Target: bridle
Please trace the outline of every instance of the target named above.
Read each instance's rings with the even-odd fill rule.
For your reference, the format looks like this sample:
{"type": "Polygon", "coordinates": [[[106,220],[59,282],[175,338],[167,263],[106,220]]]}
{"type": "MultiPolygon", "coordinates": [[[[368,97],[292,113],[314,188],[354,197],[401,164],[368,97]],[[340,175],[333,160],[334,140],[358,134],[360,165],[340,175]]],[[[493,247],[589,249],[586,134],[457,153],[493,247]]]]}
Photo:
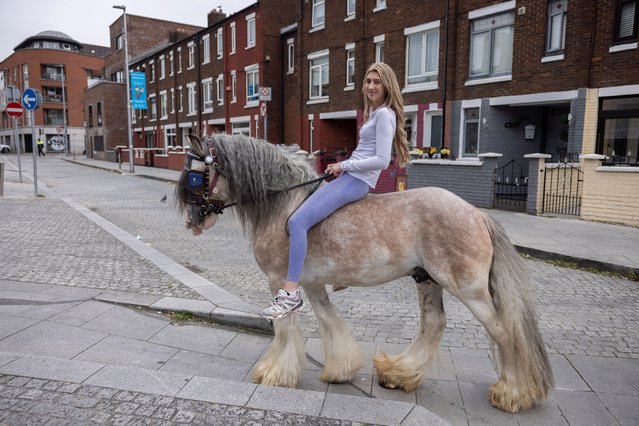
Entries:
{"type": "Polygon", "coordinates": [[[218,192],[217,183],[220,176],[225,177],[225,173],[221,168],[215,147],[212,140],[207,142],[208,154],[202,157],[190,148],[186,153],[185,164],[185,170],[187,174],[187,187],[189,194],[187,203],[200,207],[200,213],[201,217],[206,217],[212,213],[217,214],[222,214],[224,209],[239,204],[236,202],[225,205],[223,200],[213,198],[212,196],[218,192]],[[199,168],[194,170],[194,163],[201,163],[195,165],[199,168]]]}
{"type": "MultiPolygon", "coordinates": [[[[200,207],[200,219],[204,218],[212,213],[217,215],[222,214],[225,209],[239,204],[239,202],[225,204],[223,200],[213,198],[213,195],[218,193],[217,183],[220,176],[227,177],[221,166],[213,140],[212,139],[207,141],[208,154],[203,156],[190,149],[186,152],[185,165],[188,180],[187,185],[188,195],[186,203],[200,207]],[[201,170],[193,169],[194,163],[200,163],[195,165],[201,170]]],[[[328,174],[323,174],[315,179],[278,190],[273,191],[273,194],[287,191],[315,183],[318,183],[332,176],[328,174]]]]}

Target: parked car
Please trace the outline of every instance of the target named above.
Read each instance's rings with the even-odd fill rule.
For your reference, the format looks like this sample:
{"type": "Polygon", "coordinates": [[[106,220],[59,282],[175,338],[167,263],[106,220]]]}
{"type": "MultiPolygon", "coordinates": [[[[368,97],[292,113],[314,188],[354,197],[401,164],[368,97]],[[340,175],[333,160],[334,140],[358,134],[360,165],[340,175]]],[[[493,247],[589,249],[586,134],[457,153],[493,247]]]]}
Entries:
{"type": "Polygon", "coordinates": [[[10,146],[6,144],[0,144],[0,152],[4,154],[9,153],[11,150],[10,146]]]}

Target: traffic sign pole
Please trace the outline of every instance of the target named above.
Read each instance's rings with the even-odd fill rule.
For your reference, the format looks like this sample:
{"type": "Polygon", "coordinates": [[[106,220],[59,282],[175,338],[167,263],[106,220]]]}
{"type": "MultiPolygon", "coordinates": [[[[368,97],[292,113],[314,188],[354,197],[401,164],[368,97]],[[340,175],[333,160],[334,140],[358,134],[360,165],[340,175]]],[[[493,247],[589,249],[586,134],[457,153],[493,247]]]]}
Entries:
{"type": "Polygon", "coordinates": [[[35,130],[35,123],[34,110],[32,109],[30,110],[31,118],[32,144],[33,160],[33,166],[34,188],[34,192],[36,199],[38,196],[37,170],[37,156],[36,152],[37,148],[37,144],[35,130]]]}
{"type": "Polygon", "coordinates": [[[18,118],[14,117],[13,119],[14,123],[15,136],[14,143],[16,147],[19,173],[19,179],[20,183],[23,183],[22,175],[21,160],[21,150],[18,132],[18,126],[17,122],[18,118]]]}

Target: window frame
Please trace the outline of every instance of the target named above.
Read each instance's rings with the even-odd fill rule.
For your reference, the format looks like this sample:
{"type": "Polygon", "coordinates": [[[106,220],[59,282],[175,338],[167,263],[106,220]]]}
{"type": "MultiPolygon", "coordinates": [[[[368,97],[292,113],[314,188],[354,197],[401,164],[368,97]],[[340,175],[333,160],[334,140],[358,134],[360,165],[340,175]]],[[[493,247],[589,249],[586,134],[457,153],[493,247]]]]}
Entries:
{"type": "Polygon", "coordinates": [[[287,39],[287,65],[288,67],[287,74],[290,74],[294,73],[295,64],[294,57],[294,38],[291,38],[287,39]]]}
{"type": "Polygon", "coordinates": [[[167,96],[167,92],[168,91],[164,90],[160,92],[160,109],[159,107],[160,113],[160,120],[166,120],[168,117],[167,96]]]}
{"type": "Polygon", "coordinates": [[[187,70],[193,69],[195,66],[195,43],[192,41],[188,43],[188,63],[187,70]]]}
{"type": "Polygon", "coordinates": [[[355,19],[356,15],[356,0],[346,0],[346,16],[345,21],[355,19]]]}
{"type": "Polygon", "coordinates": [[[159,74],[159,80],[162,80],[166,78],[165,65],[165,55],[160,55],[159,60],[158,58],[159,74]]]}
{"type": "Polygon", "coordinates": [[[638,41],[639,2],[636,0],[617,0],[617,8],[615,14],[615,19],[613,39],[615,44],[622,44],[636,42],[638,41]],[[633,2],[635,8],[634,13],[632,33],[626,36],[622,36],[619,34],[621,30],[621,20],[622,16],[623,8],[626,4],[632,4],[633,2]]]}
{"type": "Polygon", "coordinates": [[[213,78],[209,77],[201,81],[202,91],[202,113],[209,113],[213,112],[214,103],[213,94],[213,82],[212,84],[213,78]]]}
{"type": "Polygon", "coordinates": [[[328,50],[317,52],[308,55],[309,67],[309,77],[308,98],[310,102],[317,101],[327,101],[329,98],[330,74],[330,59],[328,50]],[[318,70],[319,84],[314,84],[313,79],[313,74],[314,70],[318,70]],[[318,95],[313,96],[313,86],[317,86],[318,95]],[[326,89],[324,89],[324,74],[326,74],[326,89]]]}
{"type": "Polygon", "coordinates": [[[251,107],[258,106],[259,100],[259,64],[254,64],[249,66],[245,67],[245,84],[246,93],[245,102],[246,100],[245,107],[251,107]],[[253,79],[253,85],[249,86],[249,79],[253,79]],[[253,94],[249,94],[249,87],[253,88],[253,94]]]}
{"type": "Polygon", "coordinates": [[[404,29],[405,41],[406,45],[405,50],[405,75],[403,92],[430,90],[437,89],[439,84],[440,38],[440,20],[404,29]],[[432,72],[428,70],[429,65],[433,66],[428,61],[430,54],[429,46],[428,42],[430,37],[434,37],[436,44],[434,62],[435,68],[432,72]],[[421,47],[419,53],[414,55],[411,49],[411,39],[417,37],[421,37],[421,47]],[[419,70],[419,74],[410,75],[412,61],[418,61],[419,70]],[[425,81],[413,81],[416,79],[425,79],[425,81]]]}
{"type": "Polygon", "coordinates": [[[355,43],[350,43],[345,46],[346,62],[345,74],[346,74],[346,89],[354,89],[355,81],[354,82],[355,68],[355,43]],[[350,72],[349,69],[349,64],[350,66],[350,72]]]}
{"type": "Polygon", "coordinates": [[[231,99],[230,103],[236,103],[237,101],[237,74],[236,70],[232,70],[231,73],[231,99]]]}
{"type": "Polygon", "coordinates": [[[224,75],[219,73],[216,79],[216,92],[217,101],[218,105],[224,105],[225,90],[224,81],[224,75]]]}
{"type": "Polygon", "coordinates": [[[203,56],[202,65],[204,65],[210,63],[211,52],[210,35],[211,34],[205,34],[202,38],[202,52],[203,56]]]}
{"type": "Polygon", "coordinates": [[[197,115],[197,99],[196,82],[191,82],[187,84],[187,116],[197,115]]]}
{"type": "Polygon", "coordinates": [[[247,30],[247,44],[246,49],[250,49],[256,46],[256,22],[255,13],[251,13],[251,14],[246,16],[247,30]]]}
{"type": "Polygon", "coordinates": [[[469,61],[468,73],[468,78],[472,80],[481,79],[487,79],[497,77],[501,77],[512,76],[512,58],[514,51],[514,30],[515,16],[513,10],[507,10],[494,14],[485,16],[481,16],[471,20],[470,25],[469,61]],[[511,28],[512,37],[511,38],[511,55],[510,70],[503,72],[494,72],[495,54],[495,32],[505,28],[511,28]],[[489,46],[487,72],[477,73],[473,74],[473,61],[475,56],[475,52],[473,48],[473,37],[486,33],[489,33],[489,46]],[[474,28],[476,22],[508,15],[512,16],[511,23],[498,26],[491,26],[488,30],[475,31],[474,28]]]}
{"type": "Polygon", "coordinates": [[[568,0],[550,0],[548,3],[548,15],[547,28],[546,47],[545,51],[547,55],[554,55],[563,53],[565,49],[565,40],[567,20],[568,0]],[[553,38],[553,20],[557,15],[561,15],[560,26],[561,24],[561,40],[560,45],[557,49],[552,47],[554,39],[553,38]],[[560,5],[562,10],[558,12],[554,10],[558,4],[560,5]]]}
{"type": "Polygon", "coordinates": [[[479,126],[481,115],[481,109],[480,105],[466,106],[462,105],[462,120],[460,120],[462,128],[462,133],[463,137],[460,138],[460,153],[459,157],[464,158],[479,158],[480,132],[480,126],[479,126]],[[470,133],[468,124],[476,125],[476,147],[474,153],[467,153],[466,148],[469,142],[468,137],[470,133]],[[467,117],[467,110],[477,110],[477,117],[470,120],[467,117]]]}
{"type": "Polygon", "coordinates": [[[230,33],[231,43],[230,50],[229,54],[231,55],[236,53],[236,24],[237,23],[234,22],[230,23],[230,33]]]}
{"type": "Polygon", "coordinates": [[[325,0],[312,0],[311,7],[311,31],[322,29],[325,27],[326,13],[325,0]],[[322,10],[321,22],[319,21],[319,17],[316,16],[316,10],[320,9],[322,10]]]}

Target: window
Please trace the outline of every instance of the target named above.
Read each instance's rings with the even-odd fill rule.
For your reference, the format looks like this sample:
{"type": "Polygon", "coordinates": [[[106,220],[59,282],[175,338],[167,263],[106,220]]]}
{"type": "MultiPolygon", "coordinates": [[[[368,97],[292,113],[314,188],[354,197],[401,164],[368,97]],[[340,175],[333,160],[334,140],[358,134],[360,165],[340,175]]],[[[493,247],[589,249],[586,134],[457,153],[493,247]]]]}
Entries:
{"type": "Polygon", "coordinates": [[[477,157],[479,137],[479,108],[468,108],[463,110],[464,112],[464,127],[463,150],[462,148],[463,157],[477,157]]]}
{"type": "Polygon", "coordinates": [[[258,102],[259,96],[259,66],[256,64],[245,68],[246,76],[246,106],[256,106],[258,102]]]}
{"type": "Polygon", "coordinates": [[[236,71],[232,69],[231,74],[231,103],[235,103],[237,101],[236,90],[237,84],[236,71]]]}
{"type": "Polygon", "coordinates": [[[617,4],[617,8],[615,28],[615,41],[620,42],[637,41],[638,15],[637,0],[618,0],[617,4]]]}
{"type": "Polygon", "coordinates": [[[218,105],[223,105],[224,103],[224,78],[223,74],[219,74],[216,80],[216,86],[218,105]]]}
{"type": "Polygon", "coordinates": [[[503,75],[510,75],[512,71],[513,37],[514,31],[514,14],[510,12],[483,18],[472,20],[471,31],[470,77],[489,77],[503,75]]]}
{"type": "Polygon", "coordinates": [[[165,146],[169,147],[174,147],[176,144],[176,129],[174,128],[166,128],[165,131],[165,146]]]}
{"type": "Polygon", "coordinates": [[[202,37],[202,44],[203,64],[206,64],[210,62],[210,36],[211,35],[207,34],[202,37]]]}
{"type": "Polygon", "coordinates": [[[384,62],[384,47],[385,35],[374,36],[375,56],[375,62],[384,62]]]}
{"type": "Polygon", "coordinates": [[[177,72],[180,73],[182,72],[182,61],[181,48],[178,48],[177,50],[178,54],[177,67],[177,72]]]}
{"type": "Polygon", "coordinates": [[[175,90],[176,89],[172,88],[170,90],[171,95],[170,106],[170,112],[173,113],[175,112],[175,90]]]}
{"type": "Polygon", "coordinates": [[[255,13],[252,13],[246,17],[247,25],[247,48],[250,48],[255,46],[256,42],[256,36],[255,17],[255,13]]]}
{"type": "Polygon", "coordinates": [[[224,29],[220,28],[217,31],[217,58],[219,59],[223,57],[223,30],[224,29]]]}
{"type": "Polygon", "coordinates": [[[117,35],[115,39],[115,43],[116,51],[123,49],[124,45],[124,39],[123,35],[117,35]]]}
{"type": "Polygon", "coordinates": [[[353,19],[355,18],[356,8],[356,0],[346,0],[346,10],[347,20],[353,19]]]}
{"type": "Polygon", "coordinates": [[[102,111],[101,102],[97,102],[96,109],[96,118],[97,124],[98,126],[102,126],[103,123],[102,118],[102,111]]]}
{"type": "Polygon", "coordinates": [[[166,119],[168,118],[167,99],[167,93],[166,91],[162,91],[161,93],[160,91],[160,118],[162,119],[166,119]]]}
{"type": "Polygon", "coordinates": [[[355,47],[354,42],[350,44],[346,45],[346,86],[350,88],[354,88],[354,83],[355,61],[355,47]]]}
{"type": "Polygon", "coordinates": [[[328,98],[329,95],[328,91],[329,77],[329,63],[328,52],[323,52],[319,54],[309,55],[310,63],[310,78],[309,97],[311,100],[328,98]]]}
{"type": "Polygon", "coordinates": [[[155,94],[151,95],[149,95],[150,111],[150,119],[152,120],[156,120],[157,118],[157,100],[155,94]]]}
{"type": "Polygon", "coordinates": [[[230,27],[231,39],[230,54],[234,54],[236,50],[236,27],[235,22],[231,22],[230,27]]]}
{"type": "Polygon", "coordinates": [[[203,112],[213,112],[213,100],[212,95],[213,97],[212,86],[212,76],[202,81],[202,85],[203,107],[203,112]]]}
{"type": "Polygon", "coordinates": [[[424,89],[437,87],[439,56],[439,21],[405,29],[404,33],[407,37],[406,72],[406,86],[424,89]]]}
{"type": "Polygon", "coordinates": [[[62,88],[60,87],[43,87],[42,90],[45,103],[46,102],[51,102],[62,103],[62,88]]]}
{"type": "Polygon", "coordinates": [[[373,11],[374,12],[375,12],[386,9],[386,0],[376,0],[376,6],[373,11]]]}
{"type": "Polygon", "coordinates": [[[287,53],[288,73],[290,74],[294,72],[294,38],[289,38],[287,41],[287,53]]]}
{"type": "Polygon", "coordinates": [[[250,136],[250,124],[247,120],[247,122],[242,122],[232,123],[232,134],[234,135],[238,135],[238,134],[246,136],[250,136]]]}
{"type": "Polygon", "coordinates": [[[149,65],[150,78],[149,82],[151,82],[155,81],[155,65],[153,61],[151,61],[149,65]]]}
{"type": "Polygon", "coordinates": [[[93,107],[94,106],[90,105],[88,107],[88,127],[92,128],[93,126],[93,107]]]}
{"type": "Polygon", "coordinates": [[[187,115],[192,115],[196,114],[197,110],[197,105],[196,92],[195,83],[189,83],[188,85],[187,83],[188,97],[188,108],[187,115]]]}
{"type": "Polygon", "coordinates": [[[639,96],[602,98],[600,102],[599,124],[598,129],[597,153],[611,157],[607,161],[613,164],[620,165],[624,164],[638,166],[639,138],[639,96]]]}
{"type": "Polygon", "coordinates": [[[325,0],[312,0],[312,18],[311,25],[312,29],[319,29],[324,27],[325,19],[325,0]]]}
{"type": "Polygon", "coordinates": [[[178,89],[178,111],[181,112],[183,111],[183,90],[182,86],[179,86],[178,89]]]}
{"type": "Polygon", "coordinates": [[[546,51],[548,53],[559,53],[564,50],[567,13],[567,0],[550,0],[548,7],[548,27],[546,51]]]}
{"type": "Polygon", "coordinates": [[[169,76],[173,76],[174,74],[174,53],[175,52],[171,51],[169,53],[169,76]]]}
{"type": "Polygon", "coordinates": [[[161,55],[159,58],[159,64],[158,62],[159,68],[159,78],[160,80],[164,79],[166,75],[165,72],[165,55],[161,55]]]}
{"type": "Polygon", "coordinates": [[[187,69],[191,69],[194,68],[194,51],[195,45],[194,47],[194,42],[190,42],[188,45],[188,65],[187,69]]]}

